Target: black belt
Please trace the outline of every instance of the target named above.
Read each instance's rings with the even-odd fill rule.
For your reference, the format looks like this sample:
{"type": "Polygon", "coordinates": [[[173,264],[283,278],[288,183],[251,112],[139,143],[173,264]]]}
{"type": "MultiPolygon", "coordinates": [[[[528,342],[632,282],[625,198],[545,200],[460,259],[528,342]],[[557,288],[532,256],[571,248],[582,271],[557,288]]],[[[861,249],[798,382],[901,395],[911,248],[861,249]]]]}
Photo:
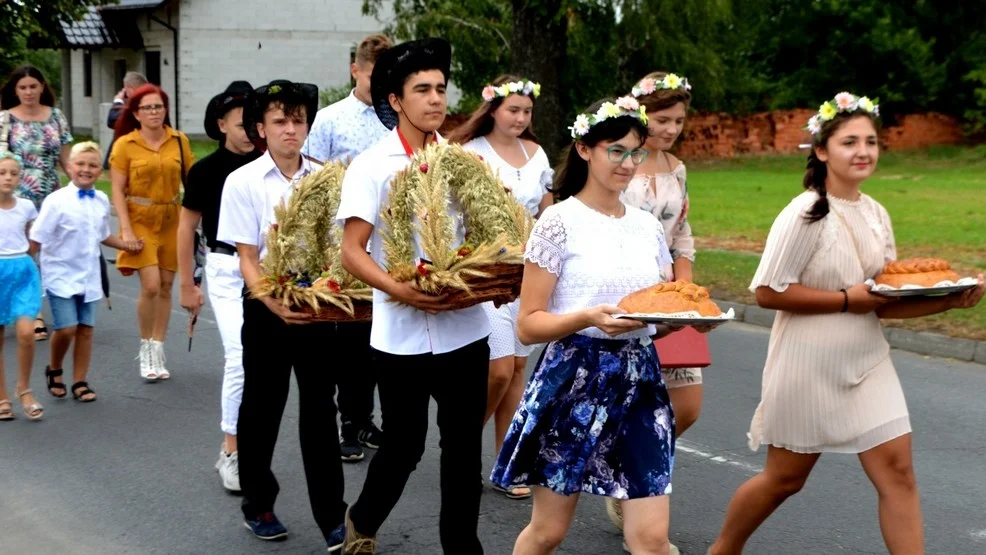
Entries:
{"type": "Polygon", "coordinates": [[[210,249],[212,253],[223,254],[232,256],[237,254],[236,249],[224,244],[218,244],[210,249]]]}

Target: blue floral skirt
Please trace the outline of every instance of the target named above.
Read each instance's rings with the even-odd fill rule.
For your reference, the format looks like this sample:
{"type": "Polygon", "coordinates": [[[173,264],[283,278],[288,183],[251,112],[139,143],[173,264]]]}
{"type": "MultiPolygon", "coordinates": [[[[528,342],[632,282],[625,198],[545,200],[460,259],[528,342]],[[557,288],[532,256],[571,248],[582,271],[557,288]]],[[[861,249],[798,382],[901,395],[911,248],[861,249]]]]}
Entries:
{"type": "Polygon", "coordinates": [[[13,324],[20,318],[29,318],[33,320],[39,313],[41,309],[42,288],[39,271],[33,259],[26,254],[10,256],[0,256],[0,326],[7,326],[13,324]]]}
{"type": "Polygon", "coordinates": [[[668,393],[662,379],[656,351],[650,338],[627,340],[599,339],[574,334],[547,345],[527,386],[491,475],[491,481],[503,488],[522,485],[545,487],[559,494],[568,495],[582,492],[622,499],[631,499],[670,494],[675,442],[675,423],[668,393]]]}

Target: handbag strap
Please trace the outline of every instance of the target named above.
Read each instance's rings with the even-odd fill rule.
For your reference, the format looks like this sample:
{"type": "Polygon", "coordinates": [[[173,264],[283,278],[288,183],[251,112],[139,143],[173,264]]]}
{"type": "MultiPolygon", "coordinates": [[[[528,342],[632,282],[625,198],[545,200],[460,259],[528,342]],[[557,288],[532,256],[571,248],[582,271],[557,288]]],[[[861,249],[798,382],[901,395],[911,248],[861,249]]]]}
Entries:
{"type": "Polygon", "coordinates": [[[179,145],[180,161],[180,178],[183,190],[186,184],[185,158],[183,143],[182,139],[183,135],[179,132],[177,137],[179,145]]]}
{"type": "Polygon", "coordinates": [[[0,111],[0,153],[4,153],[8,151],[9,147],[10,117],[8,111],[0,111]]]}

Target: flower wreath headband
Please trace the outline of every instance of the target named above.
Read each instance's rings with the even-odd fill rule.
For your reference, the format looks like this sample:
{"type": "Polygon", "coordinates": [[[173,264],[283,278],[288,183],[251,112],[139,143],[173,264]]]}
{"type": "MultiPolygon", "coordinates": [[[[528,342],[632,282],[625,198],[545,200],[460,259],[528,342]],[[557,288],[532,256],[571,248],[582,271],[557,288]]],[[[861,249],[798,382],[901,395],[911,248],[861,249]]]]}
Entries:
{"type": "Polygon", "coordinates": [[[540,96],[541,88],[541,84],[528,80],[526,81],[519,81],[507,83],[498,86],[488,85],[482,90],[482,97],[485,102],[491,102],[497,98],[505,98],[513,94],[532,95],[536,98],[540,96]]]}
{"type": "Polygon", "coordinates": [[[659,80],[648,78],[643,79],[634,86],[631,94],[636,98],[652,94],[658,90],[663,89],[672,90],[682,88],[685,90],[692,90],[687,78],[683,78],[673,73],[669,73],[663,79],[659,80]]]}
{"type": "Polygon", "coordinates": [[[636,118],[645,125],[649,122],[646,113],[646,108],[640,104],[636,99],[630,96],[619,97],[615,102],[604,102],[595,114],[579,114],[573,125],[567,128],[571,131],[571,137],[576,140],[585,136],[593,126],[608,119],[626,116],[631,116],[636,118]]]}
{"type": "Polygon", "coordinates": [[[820,106],[818,112],[809,119],[805,128],[814,137],[818,137],[824,123],[833,119],[838,113],[862,111],[878,117],[879,113],[878,99],[872,100],[865,96],[859,97],[848,92],[841,92],[835,96],[833,100],[827,101],[820,106]]]}
{"type": "Polygon", "coordinates": [[[15,161],[19,166],[23,166],[23,161],[21,157],[17,154],[13,152],[8,150],[3,150],[5,151],[0,151],[0,160],[7,159],[11,159],[15,161]]]}

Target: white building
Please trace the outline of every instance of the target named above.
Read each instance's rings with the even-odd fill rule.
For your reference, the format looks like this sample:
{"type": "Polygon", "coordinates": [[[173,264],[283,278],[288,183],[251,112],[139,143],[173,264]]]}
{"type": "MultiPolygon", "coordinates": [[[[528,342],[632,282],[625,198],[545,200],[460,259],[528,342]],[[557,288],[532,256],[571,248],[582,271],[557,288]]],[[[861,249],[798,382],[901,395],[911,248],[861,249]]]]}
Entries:
{"type": "Polygon", "coordinates": [[[92,9],[83,21],[63,25],[62,42],[63,62],[61,103],[75,133],[97,136],[107,127],[99,104],[110,102],[121,87],[123,75],[130,70],[140,71],[170,95],[169,113],[172,124],[193,137],[204,137],[203,121],[206,103],[234,80],[247,80],[256,87],[278,78],[316,83],[321,90],[350,83],[349,67],[357,45],[366,35],[382,31],[387,22],[361,14],[362,0],[119,0],[118,4],[92,9]]]}

